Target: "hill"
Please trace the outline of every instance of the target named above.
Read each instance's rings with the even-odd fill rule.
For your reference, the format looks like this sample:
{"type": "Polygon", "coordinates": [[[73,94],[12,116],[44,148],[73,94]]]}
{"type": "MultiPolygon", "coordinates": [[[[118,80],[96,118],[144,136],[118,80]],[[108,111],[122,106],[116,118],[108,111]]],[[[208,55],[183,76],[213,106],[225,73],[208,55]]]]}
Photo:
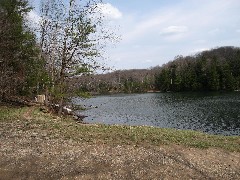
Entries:
{"type": "Polygon", "coordinates": [[[239,90],[240,88],[240,49],[237,47],[221,47],[211,50],[202,52],[193,56],[178,56],[172,61],[168,63],[161,67],[160,71],[157,73],[155,81],[157,89],[164,91],[218,91],[222,90],[226,91],[239,90]]]}
{"type": "Polygon", "coordinates": [[[152,91],[160,91],[164,92],[169,91],[177,92],[184,91],[231,91],[240,89],[240,48],[227,46],[228,47],[221,47],[202,52],[194,55],[184,57],[180,55],[173,60],[161,66],[157,66],[149,69],[143,69],[121,70],[105,74],[101,74],[86,76],[82,76],[72,79],[69,86],[73,85],[73,87],[85,92],[91,92],[99,94],[114,93],[138,93],[152,91]]]}

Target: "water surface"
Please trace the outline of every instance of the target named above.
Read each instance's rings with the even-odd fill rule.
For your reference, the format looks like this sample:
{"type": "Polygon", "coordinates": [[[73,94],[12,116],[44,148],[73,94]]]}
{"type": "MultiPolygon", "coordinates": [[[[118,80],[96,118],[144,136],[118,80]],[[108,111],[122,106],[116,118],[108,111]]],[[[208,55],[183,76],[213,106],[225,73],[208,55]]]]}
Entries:
{"type": "Polygon", "coordinates": [[[155,93],[141,94],[121,95],[99,96],[84,100],[79,98],[73,100],[75,104],[80,104],[85,106],[88,109],[79,113],[89,116],[83,120],[88,123],[120,124],[129,125],[142,125],[171,128],[197,130],[213,134],[234,135],[240,135],[240,92],[235,92],[233,93],[155,93]]]}

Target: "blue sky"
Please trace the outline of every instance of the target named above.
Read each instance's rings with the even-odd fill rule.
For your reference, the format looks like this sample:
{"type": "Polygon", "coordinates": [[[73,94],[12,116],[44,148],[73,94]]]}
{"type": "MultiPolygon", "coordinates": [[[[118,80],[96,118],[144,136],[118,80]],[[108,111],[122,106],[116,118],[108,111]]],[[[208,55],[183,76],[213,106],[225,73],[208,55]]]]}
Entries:
{"type": "MultiPolygon", "coordinates": [[[[147,68],[166,63],[178,55],[192,55],[198,52],[220,46],[240,46],[240,0],[139,0],[105,0],[105,5],[102,11],[109,17],[109,21],[118,29],[117,32],[121,37],[122,41],[114,46],[116,47],[107,49],[107,57],[106,64],[117,69],[147,68]]],[[[36,3],[38,0],[31,0],[36,3]]]]}

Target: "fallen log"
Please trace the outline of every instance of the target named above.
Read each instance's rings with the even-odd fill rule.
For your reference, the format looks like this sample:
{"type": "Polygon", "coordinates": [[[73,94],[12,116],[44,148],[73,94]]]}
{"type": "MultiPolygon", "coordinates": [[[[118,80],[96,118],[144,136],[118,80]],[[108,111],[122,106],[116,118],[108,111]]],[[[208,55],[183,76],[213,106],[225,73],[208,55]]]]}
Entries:
{"type": "Polygon", "coordinates": [[[83,123],[83,119],[87,117],[88,117],[88,116],[76,114],[74,114],[73,117],[73,119],[81,123],[83,123]]]}

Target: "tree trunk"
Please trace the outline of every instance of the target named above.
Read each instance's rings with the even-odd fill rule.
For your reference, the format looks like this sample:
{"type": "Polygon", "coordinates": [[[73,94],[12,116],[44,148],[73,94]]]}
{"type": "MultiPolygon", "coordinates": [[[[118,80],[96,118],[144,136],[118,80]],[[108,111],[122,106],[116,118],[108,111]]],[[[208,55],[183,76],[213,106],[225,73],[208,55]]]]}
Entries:
{"type": "Polygon", "coordinates": [[[65,76],[66,64],[67,66],[66,61],[66,42],[67,44],[66,39],[64,42],[63,55],[61,67],[60,78],[60,92],[62,97],[61,98],[59,104],[59,108],[58,115],[60,116],[62,114],[64,99],[64,86],[65,76]]]}

